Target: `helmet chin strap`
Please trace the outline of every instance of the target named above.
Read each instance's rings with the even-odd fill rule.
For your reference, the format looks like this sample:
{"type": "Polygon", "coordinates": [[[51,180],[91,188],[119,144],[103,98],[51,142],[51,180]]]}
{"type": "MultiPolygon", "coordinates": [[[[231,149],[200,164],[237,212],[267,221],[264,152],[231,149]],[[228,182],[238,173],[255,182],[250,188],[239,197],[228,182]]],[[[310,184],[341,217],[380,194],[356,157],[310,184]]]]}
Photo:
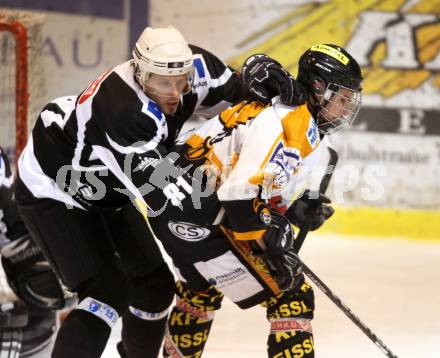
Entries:
{"type": "Polygon", "coordinates": [[[331,123],[322,116],[320,115],[318,115],[317,123],[318,129],[319,132],[323,135],[328,134],[328,129],[330,129],[334,128],[331,123]]]}
{"type": "Polygon", "coordinates": [[[316,77],[311,80],[311,90],[309,95],[308,106],[309,110],[314,118],[321,136],[327,135],[327,130],[332,127],[331,123],[321,114],[322,109],[326,107],[329,102],[325,97],[325,95],[328,84],[325,80],[320,77],[316,77]],[[318,94],[320,97],[319,99],[318,94]]]}
{"type": "Polygon", "coordinates": [[[308,108],[315,120],[316,121],[318,121],[318,114],[320,110],[321,107],[319,103],[320,103],[319,99],[317,97],[316,93],[313,91],[312,90],[309,94],[309,98],[307,102],[308,108]]]}
{"type": "Polygon", "coordinates": [[[315,93],[311,93],[310,96],[311,100],[307,101],[309,111],[310,111],[317,125],[321,138],[326,134],[327,134],[326,130],[328,126],[332,126],[329,124],[327,119],[320,114],[321,109],[329,102],[325,100],[323,104],[320,104],[320,102],[315,93]]]}

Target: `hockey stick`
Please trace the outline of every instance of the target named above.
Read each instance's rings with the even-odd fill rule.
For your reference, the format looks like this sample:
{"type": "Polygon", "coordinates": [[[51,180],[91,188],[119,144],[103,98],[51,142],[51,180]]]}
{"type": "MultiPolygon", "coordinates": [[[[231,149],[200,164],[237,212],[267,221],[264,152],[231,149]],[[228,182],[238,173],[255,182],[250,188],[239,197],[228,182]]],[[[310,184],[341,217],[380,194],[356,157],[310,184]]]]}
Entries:
{"type": "MultiPolygon", "coordinates": [[[[362,331],[388,358],[398,358],[383,342],[382,340],[378,338],[376,334],[372,332],[370,328],[363,323],[351,310],[348,306],[343,303],[340,298],[333,293],[323,281],[302,262],[302,270],[308,277],[332,302],[336,304],[351,321],[362,330],[362,331]]],[[[335,167],[338,161],[338,153],[332,148],[328,146],[330,157],[325,175],[321,181],[319,189],[320,193],[324,194],[327,189],[335,167]]],[[[295,241],[295,252],[298,253],[311,227],[311,220],[307,219],[301,229],[295,241]]]]}
{"type": "MultiPolygon", "coordinates": [[[[337,151],[331,147],[327,147],[330,157],[328,163],[326,171],[320,183],[319,188],[319,193],[325,194],[332,176],[335,168],[339,159],[337,151]]],[[[302,226],[294,242],[295,253],[298,253],[303,244],[303,243],[311,227],[312,221],[310,217],[306,219],[306,220],[302,226]]],[[[316,207],[319,203],[316,199],[316,207]]]]}
{"type": "Polygon", "coordinates": [[[362,330],[362,331],[387,357],[392,358],[398,358],[383,342],[379,337],[355,315],[347,305],[342,302],[340,298],[333,293],[325,283],[302,262],[302,270],[315,285],[339,308],[340,308],[345,315],[357,326],[362,330]]]}

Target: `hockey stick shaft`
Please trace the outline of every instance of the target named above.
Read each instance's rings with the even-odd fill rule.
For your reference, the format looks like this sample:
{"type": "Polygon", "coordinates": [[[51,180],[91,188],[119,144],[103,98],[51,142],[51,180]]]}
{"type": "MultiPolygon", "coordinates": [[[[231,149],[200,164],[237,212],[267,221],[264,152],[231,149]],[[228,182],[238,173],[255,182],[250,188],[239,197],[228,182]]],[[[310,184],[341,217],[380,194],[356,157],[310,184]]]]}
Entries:
{"type": "Polygon", "coordinates": [[[319,191],[319,192],[324,194],[327,190],[330,181],[334,172],[334,170],[338,162],[339,157],[337,151],[331,147],[327,147],[330,156],[326,172],[323,177],[320,184],[319,191]]]}
{"type": "MultiPolygon", "coordinates": [[[[357,326],[361,329],[364,334],[385,354],[391,358],[398,358],[377,336],[376,334],[372,332],[370,328],[363,323],[351,310],[348,306],[343,303],[340,298],[336,296],[322,280],[315,274],[302,262],[302,270],[309,278],[336,306],[341,309],[346,316],[357,326]]],[[[338,154],[333,148],[328,147],[330,158],[328,163],[326,172],[323,177],[320,184],[319,191],[320,193],[324,194],[327,189],[336,165],[338,161],[338,154]]],[[[297,254],[302,246],[311,226],[311,220],[307,219],[301,229],[295,241],[295,250],[297,254]]]]}
{"type": "MultiPolygon", "coordinates": [[[[338,155],[335,149],[331,148],[332,147],[327,147],[330,156],[326,171],[320,183],[319,190],[320,193],[324,194],[327,190],[330,181],[333,174],[338,161],[338,155]]],[[[304,223],[301,228],[296,238],[294,243],[295,247],[295,252],[298,253],[302,246],[307,235],[310,230],[312,223],[310,216],[304,223]]]]}
{"type": "Polygon", "coordinates": [[[352,311],[347,305],[342,302],[340,298],[333,293],[325,283],[302,262],[302,270],[317,287],[339,308],[340,308],[345,315],[357,326],[361,329],[364,334],[388,357],[393,358],[398,358],[383,342],[382,340],[378,338],[376,334],[372,332],[370,328],[363,323],[352,311]]]}

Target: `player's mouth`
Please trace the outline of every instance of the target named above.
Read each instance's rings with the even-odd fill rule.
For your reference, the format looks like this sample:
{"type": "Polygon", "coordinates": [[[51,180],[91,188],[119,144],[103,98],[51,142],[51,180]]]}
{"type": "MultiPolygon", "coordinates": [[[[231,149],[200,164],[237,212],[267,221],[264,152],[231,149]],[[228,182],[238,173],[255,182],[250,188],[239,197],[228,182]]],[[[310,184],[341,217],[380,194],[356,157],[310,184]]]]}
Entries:
{"type": "Polygon", "coordinates": [[[171,107],[176,106],[178,105],[179,101],[180,100],[169,100],[168,102],[167,100],[167,105],[171,107]]]}
{"type": "Polygon", "coordinates": [[[173,112],[176,110],[179,103],[179,101],[177,100],[169,100],[171,101],[167,101],[166,103],[169,108],[173,110],[173,112]]]}

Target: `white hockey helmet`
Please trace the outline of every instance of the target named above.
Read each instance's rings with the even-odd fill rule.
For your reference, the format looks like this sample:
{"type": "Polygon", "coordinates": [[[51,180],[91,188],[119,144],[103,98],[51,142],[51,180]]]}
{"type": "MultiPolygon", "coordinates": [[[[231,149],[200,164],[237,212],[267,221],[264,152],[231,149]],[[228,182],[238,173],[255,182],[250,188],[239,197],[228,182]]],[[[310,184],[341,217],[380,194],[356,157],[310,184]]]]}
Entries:
{"type": "Polygon", "coordinates": [[[175,27],[169,26],[165,28],[145,28],[135,45],[132,53],[135,67],[135,76],[137,80],[141,85],[145,84],[150,73],[166,76],[173,76],[187,74],[191,77],[194,70],[193,65],[193,57],[192,52],[182,34],[175,27]]]}

